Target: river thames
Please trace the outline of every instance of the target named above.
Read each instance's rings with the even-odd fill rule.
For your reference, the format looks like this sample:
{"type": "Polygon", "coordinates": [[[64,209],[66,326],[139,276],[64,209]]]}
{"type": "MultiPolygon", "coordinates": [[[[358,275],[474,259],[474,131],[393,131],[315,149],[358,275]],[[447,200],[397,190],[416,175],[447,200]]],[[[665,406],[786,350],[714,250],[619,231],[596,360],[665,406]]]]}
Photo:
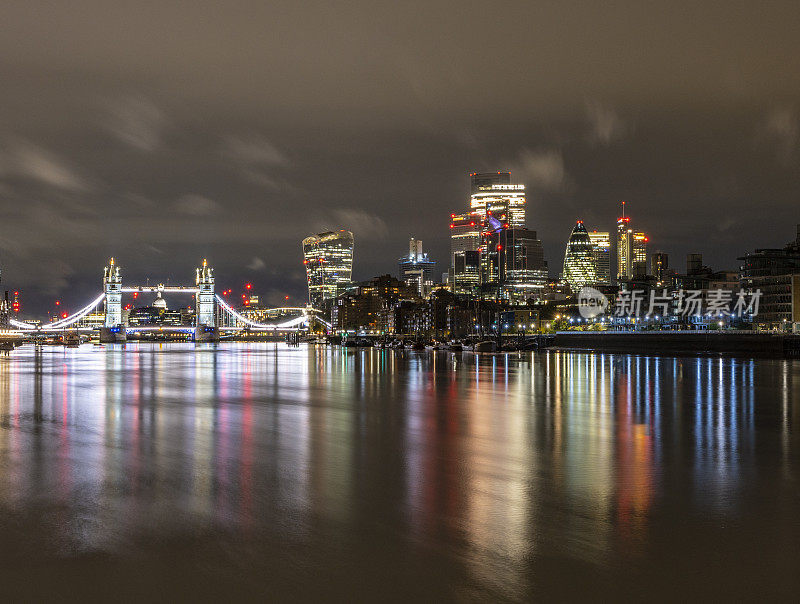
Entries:
{"type": "Polygon", "coordinates": [[[122,346],[83,346],[77,349],[21,347],[0,360],[0,591],[8,597],[94,598],[124,595],[157,599],[408,600],[500,601],[626,598],[665,600],[679,598],[796,599],[800,579],[800,360],[544,352],[506,355],[285,346],[281,344],[162,345],[133,343],[122,346]]]}

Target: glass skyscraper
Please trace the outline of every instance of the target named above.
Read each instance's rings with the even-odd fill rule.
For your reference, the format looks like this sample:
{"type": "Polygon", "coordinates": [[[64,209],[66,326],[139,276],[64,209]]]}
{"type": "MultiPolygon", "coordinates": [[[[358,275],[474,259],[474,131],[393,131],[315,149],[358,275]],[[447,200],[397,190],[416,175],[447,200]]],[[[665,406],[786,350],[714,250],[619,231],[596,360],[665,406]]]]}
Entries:
{"type": "Polygon", "coordinates": [[[473,211],[456,214],[451,214],[450,235],[451,247],[450,270],[449,280],[454,293],[471,293],[479,281],[477,265],[477,260],[481,244],[481,234],[484,220],[481,212],[473,211]]]}
{"type": "Polygon", "coordinates": [[[625,215],[625,202],[622,202],[622,215],[617,222],[617,279],[632,279],[637,272],[641,274],[646,273],[647,263],[647,244],[649,239],[644,232],[633,232],[630,217],[625,215]]]}
{"type": "Polygon", "coordinates": [[[325,300],[333,299],[351,282],[352,272],[354,240],[352,232],[343,230],[312,235],[303,240],[302,245],[308,283],[310,304],[315,308],[320,308],[325,300]]]}
{"type": "Polygon", "coordinates": [[[569,284],[575,294],[584,286],[598,283],[594,251],[594,246],[582,221],[578,220],[571,234],[566,247],[562,276],[569,284]]]}
{"type": "Polygon", "coordinates": [[[451,214],[451,266],[448,279],[455,294],[471,294],[480,290],[483,295],[512,299],[516,302],[523,302],[530,297],[539,297],[547,279],[547,269],[536,233],[525,228],[526,212],[525,185],[511,183],[511,172],[470,173],[470,211],[451,214]]]}
{"type": "Polygon", "coordinates": [[[638,273],[645,274],[647,271],[647,260],[648,256],[647,251],[647,244],[649,240],[645,233],[639,232],[633,232],[632,259],[632,265],[634,274],[638,273]]]}
{"type": "Polygon", "coordinates": [[[485,214],[489,211],[498,216],[506,213],[508,224],[512,227],[525,228],[525,209],[526,203],[525,184],[511,184],[511,172],[497,172],[495,173],[471,173],[471,192],[470,205],[472,210],[485,214]]]}
{"type": "Polygon", "coordinates": [[[617,222],[617,279],[627,279],[633,276],[632,258],[633,238],[633,232],[629,225],[631,219],[626,216],[621,216],[617,222]]]}
{"type": "Polygon", "coordinates": [[[602,284],[607,285],[611,283],[611,240],[609,232],[604,232],[592,231],[588,233],[590,240],[594,246],[593,253],[598,284],[602,284]]]}

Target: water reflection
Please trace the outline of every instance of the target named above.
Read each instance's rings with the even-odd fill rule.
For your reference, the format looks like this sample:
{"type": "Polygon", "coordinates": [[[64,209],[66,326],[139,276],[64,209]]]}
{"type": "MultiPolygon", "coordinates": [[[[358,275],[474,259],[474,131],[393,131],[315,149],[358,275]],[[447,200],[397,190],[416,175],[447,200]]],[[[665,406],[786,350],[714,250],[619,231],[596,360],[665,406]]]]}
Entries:
{"type": "Polygon", "coordinates": [[[0,360],[0,502],[8,520],[0,523],[0,538],[26,527],[38,548],[21,546],[25,563],[84,552],[156,558],[185,539],[198,539],[213,552],[206,564],[223,578],[232,565],[279,572],[274,580],[324,594],[327,585],[379,591],[400,576],[408,595],[521,598],[549,592],[565,572],[593,569],[610,584],[626,564],[644,574],[647,562],[671,555],[659,548],[679,517],[707,531],[706,517],[744,525],[765,513],[785,514],[788,535],[798,536],[797,519],[789,518],[798,471],[797,423],[800,418],[800,365],[796,361],[663,357],[568,353],[485,355],[251,345],[131,345],[73,349],[23,348],[0,360]],[[284,549],[294,550],[293,571],[282,564],[284,549]]]}

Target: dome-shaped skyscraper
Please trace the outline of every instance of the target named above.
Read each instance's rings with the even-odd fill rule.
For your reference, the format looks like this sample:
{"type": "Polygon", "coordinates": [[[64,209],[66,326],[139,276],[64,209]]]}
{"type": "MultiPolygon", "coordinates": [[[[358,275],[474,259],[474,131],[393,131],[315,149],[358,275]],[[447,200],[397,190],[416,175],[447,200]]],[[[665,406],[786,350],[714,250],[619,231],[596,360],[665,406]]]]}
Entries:
{"type": "Polygon", "coordinates": [[[598,282],[597,271],[594,252],[594,246],[582,221],[578,219],[567,243],[564,261],[562,277],[568,282],[573,292],[577,294],[581,287],[593,284],[598,282]]]}

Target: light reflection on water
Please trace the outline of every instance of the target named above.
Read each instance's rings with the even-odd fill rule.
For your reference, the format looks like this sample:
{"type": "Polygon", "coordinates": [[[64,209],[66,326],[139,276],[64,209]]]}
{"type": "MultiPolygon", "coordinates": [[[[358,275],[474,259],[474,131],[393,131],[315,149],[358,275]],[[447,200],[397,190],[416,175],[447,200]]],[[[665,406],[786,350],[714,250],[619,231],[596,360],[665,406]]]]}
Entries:
{"type": "MultiPolygon", "coordinates": [[[[793,361],[571,353],[488,355],[287,347],[276,345],[129,345],[125,347],[22,348],[0,361],[0,538],[14,554],[0,554],[0,575],[45,577],[56,568],[62,581],[137,585],[142,594],[188,593],[320,597],[349,595],[454,599],[589,596],[601,591],[633,597],[655,588],[661,593],[786,595],[798,586],[792,570],[800,563],[797,424],[800,411],[800,363],[793,361]],[[755,552],[764,564],[755,577],[743,561],[755,552]]],[[[33,587],[45,593],[56,586],[38,579],[33,587]]],[[[20,595],[33,586],[17,582],[20,595]]]]}

